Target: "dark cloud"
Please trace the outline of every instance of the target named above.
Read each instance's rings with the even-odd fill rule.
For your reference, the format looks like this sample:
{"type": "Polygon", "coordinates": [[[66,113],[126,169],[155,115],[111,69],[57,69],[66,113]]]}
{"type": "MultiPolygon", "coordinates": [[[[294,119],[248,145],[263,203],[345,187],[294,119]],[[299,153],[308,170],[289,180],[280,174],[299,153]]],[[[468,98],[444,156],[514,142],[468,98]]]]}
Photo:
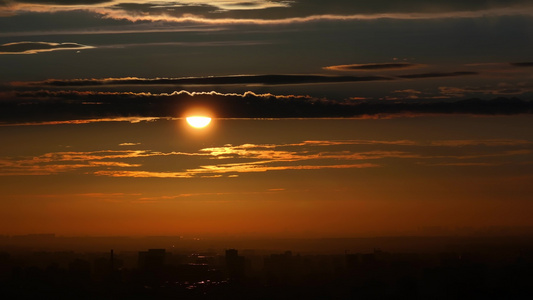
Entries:
{"type": "Polygon", "coordinates": [[[212,13],[216,12],[218,8],[214,6],[207,4],[192,4],[182,5],[178,3],[169,3],[165,5],[161,3],[157,2],[133,3],[124,2],[120,2],[113,6],[113,9],[120,9],[128,12],[132,12],[142,14],[165,14],[175,16],[180,16],[184,14],[191,14],[200,15],[212,13]]]}
{"type": "Polygon", "coordinates": [[[243,94],[224,94],[215,92],[203,93],[176,92],[169,94],[160,94],[119,92],[44,91],[6,92],[0,95],[0,120],[4,123],[20,123],[120,117],[175,117],[180,116],[193,106],[208,107],[217,117],[238,118],[298,118],[321,117],[354,117],[405,114],[413,115],[420,114],[514,114],[533,113],[533,102],[520,100],[515,98],[499,98],[492,100],[469,99],[454,102],[446,101],[439,102],[435,101],[402,102],[398,101],[360,101],[340,102],[314,98],[307,96],[278,96],[270,94],[257,94],[250,92],[243,94]]]}
{"type": "Polygon", "coordinates": [[[251,2],[238,2],[234,3],[228,5],[230,6],[245,7],[257,7],[258,5],[257,3],[251,2]]]}
{"type": "Polygon", "coordinates": [[[517,67],[533,67],[533,62],[520,62],[516,63],[510,63],[510,65],[517,67]]]}
{"type": "Polygon", "coordinates": [[[438,0],[431,1],[423,0],[408,0],[404,1],[390,0],[359,1],[347,0],[332,0],[326,2],[322,0],[279,1],[267,0],[243,1],[210,1],[206,0],[188,1],[143,1],[143,2],[124,0],[14,0],[11,12],[18,13],[25,11],[42,11],[42,7],[28,7],[28,4],[45,5],[49,6],[51,11],[71,10],[67,5],[86,5],[82,9],[92,10],[109,18],[126,19],[133,21],[155,21],[207,23],[215,24],[214,20],[224,23],[259,24],[281,24],[322,20],[363,20],[388,18],[395,19],[471,18],[479,18],[491,15],[531,15],[531,0],[472,0],[468,1],[438,0]],[[24,8],[17,4],[24,3],[24,8]],[[197,16],[186,16],[193,13],[197,16]]]}
{"type": "Polygon", "coordinates": [[[357,64],[339,65],[324,67],[323,69],[329,70],[342,71],[365,71],[384,70],[407,69],[424,67],[425,65],[421,64],[407,63],[372,63],[368,64],[357,64]]]}
{"type": "Polygon", "coordinates": [[[495,85],[476,86],[456,87],[439,87],[440,93],[444,95],[456,97],[464,97],[468,95],[478,94],[500,96],[521,95],[528,93],[533,93],[533,83],[529,82],[507,83],[502,83],[495,85]]]}
{"type": "Polygon", "coordinates": [[[392,78],[380,76],[333,76],[311,75],[236,75],[234,76],[191,77],[177,78],[157,78],[153,79],[147,78],[138,78],[134,77],[128,78],[84,79],[62,80],[51,79],[43,81],[31,82],[14,82],[13,84],[19,86],[91,86],[114,85],[234,85],[238,84],[245,85],[281,85],[304,84],[336,83],[370,81],[392,80],[392,78]]]}
{"type": "Polygon", "coordinates": [[[322,7],[326,10],[325,13],[338,12],[341,8],[345,8],[345,13],[379,13],[402,12],[434,11],[438,9],[442,11],[470,11],[483,10],[498,7],[506,7],[524,4],[530,4],[529,0],[471,0],[467,1],[461,0],[434,0],[430,1],[424,0],[403,0],[405,1],[389,0],[357,1],[351,0],[335,0],[327,1],[327,6],[323,0],[300,0],[291,5],[296,8],[304,9],[306,6],[310,10],[313,8],[322,7]]]}
{"type": "Polygon", "coordinates": [[[401,75],[397,76],[398,78],[411,79],[435,78],[446,77],[453,77],[462,76],[473,75],[477,75],[480,73],[476,72],[473,72],[461,71],[459,72],[451,72],[439,73],[441,72],[429,73],[413,74],[401,75]]]}
{"type": "Polygon", "coordinates": [[[0,54],[32,54],[40,52],[46,52],[58,50],[76,50],[92,48],[91,46],[83,45],[75,43],[61,43],[39,42],[16,42],[14,43],[9,43],[0,45],[0,54]]]}
{"type": "MultiPolygon", "coordinates": [[[[307,14],[322,11],[322,13],[340,13],[343,9],[345,13],[370,13],[401,12],[432,11],[436,8],[449,11],[464,11],[481,10],[496,7],[507,7],[525,4],[529,4],[529,0],[471,0],[467,1],[461,0],[434,0],[429,2],[426,0],[407,0],[399,2],[394,0],[355,1],[351,0],[333,0],[327,1],[327,5],[324,5],[324,1],[320,0],[278,1],[226,1],[219,3],[215,1],[200,0],[195,2],[187,1],[170,1],[166,2],[153,0],[144,2],[153,6],[173,7],[180,6],[191,6],[211,3],[214,7],[229,8],[234,7],[240,10],[277,7],[286,7],[298,12],[303,12],[307,14]]],[[[119,3],[131,3],[131,1],[123,0],[16,0],[10,1],[0,0],[0,4],[4,2],[12,2],[38,4],[61,5],[98,4],[110,2],[119,3]]]]}

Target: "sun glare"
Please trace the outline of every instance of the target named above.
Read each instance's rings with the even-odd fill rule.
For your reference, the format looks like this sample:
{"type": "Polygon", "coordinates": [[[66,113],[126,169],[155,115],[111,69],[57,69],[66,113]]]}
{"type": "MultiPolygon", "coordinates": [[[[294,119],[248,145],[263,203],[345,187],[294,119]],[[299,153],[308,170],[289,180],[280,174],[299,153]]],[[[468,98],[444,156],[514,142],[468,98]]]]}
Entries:
{"type": "Polygon", "coordinates": [[[200,116],[190,116],[192,117],[187,117],[186,120],[189,125],[195,128],[203,128],[207,126],[208,126],[211,121],[211,119],[210,117],[200,116]]]}

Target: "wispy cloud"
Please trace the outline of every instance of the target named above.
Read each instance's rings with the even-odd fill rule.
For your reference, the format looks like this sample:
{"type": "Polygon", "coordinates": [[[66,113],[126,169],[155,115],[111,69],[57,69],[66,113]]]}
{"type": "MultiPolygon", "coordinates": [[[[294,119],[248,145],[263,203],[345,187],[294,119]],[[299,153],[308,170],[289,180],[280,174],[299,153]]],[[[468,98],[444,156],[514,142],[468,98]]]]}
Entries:
{"type": "Polygon", "coordinates": [[[418,79],[431,78],[452,77],[465,76],[472,75],[476,75],[480,74],[477,72],[463,71],[460,71],[456,72],[441,72],[429,73],[413,74],[399,75],[396,77],[407,79],[418,79]]]}
{"type": "Polygon", "coordinates": [[[196,177],[209,178],[221,178],[224,174],[245,173],[253,173],[273,171],[306,170],[340,169],[363,168],[368,168],[379,167],[379,165],[370,163],[361,163],[363,164],[329,165],[306,165],[284,166],[270,166],[254,164],[233,164],[210,166],[204,166],[200,168],[187,170],[186,172],[161,172],[139,171],[97,171],[93,174],[97,175],[113,177],[124,177],[147,178],[151,177],[156,178],[192,178],[196,177]]]}
{"type": "Polygon", "coordinates": [[[127,150],[123,151],[105,150],[100,151],[84,152],[54,152],[32,157],[8,157],[0,158],[1,175],[48,175],[61,173],[78,171],[82,169],[96,169],[104,167],[130,168],[135,167],[141,167],[143,164],[125,162],[125,160],[131,159],[161,156],[182,155],[186,156],[191,155],[204,155],[202,154],[195,154],[172,152],[163,153],[144,150],[127,150]]]}
{"type": "MultiPolygon", "coordinates": [[[[376,81],[386,81],[402,79],[419,79],[430,78],[453,77],[475,75],[479,72],[463,71],[455,72],[440,72],[407,74],[391,76],[381,76],[377,75],[367,76],[355,76],[351,75],[347,76],[291,74],[249,75],[208,76],[202,77],[157,78],[146,78],[132,77],[110,78],[60,79],[51,79],[40,81],[14,81],[9,84],[15,87],[79,87],[131,85],[135,86],[156,85],[170,85],[179,86],[206,85],[210,86],[217,85],[275,85],[330,84],[363,82],[376,81]]],[[[393,64],[372,64],[372,67],[365,67],[361,69],[346,67],[346,69],[367,71],[372,70],[387,70],[398,69],[389,66],[393,64]]],[[[400,69],[418,68],[425,65],[417,64],[408,64],[400,69]]],[[[345,66],[333,66],[328,68],[340,70],[345,66]]]]}
{"type": "Polygon", "coordinates": [[[435,163],[423,164],[426,166],[448,167],[490,167],[501,166],[502,164],[503,163],[498,163],[478,162],[447,162],[445,163],[435,163]]]}
{"type": "Polygon", "coordinates": [[[136,77],[92,79],[65,79],[67,80],[52,79],[43,81],[25,82],[11,82],[15,86],[92,86],[115,85],[234,85],[238,84],[243,85],[279,85],[302,84],[335,83],[369,81],[388,80],[392,79],[388,77],[378,76],[337,76],[315,75],[232,75],[228,76],[191,77],[173,78],[140,78],[136,77]]]}
{"type": "Polygon", "coordinates": [[[367,64],[353,64],[341,65],[329,66],[322,68],[326,70],[341,71],[366,71],[387,70],[396,70],[409,69],[422,68],[427,66],[423,64],[407,63],[369,63],[367,64]]]}
{"type": "Polygon", "coordinates": [[[516,164],[514,157],[529,157],[533,155],[530,141],[520,140],[450,140],[424,141],[402,140],[389,141],[379,140],[343,140],[335,141],[321,140],[287,144],[246,144],[204,148],[194,152],[163,152],[144,150],[105,150],[89,152],[56,152],[30,157],[8,157],[0,158],[1,175],[47,175],[77,172],[99,176],[150,178],[209,178],[232,177],[253,173],[310,170],[357,169],[382,167],[398,161],[405,161],[415,164],[427,166],[483,166],[497,163],[491,160],[498,159],[497,165],[516,164]],[[161,168],[161,161],[168,159],[186,159],[191,168],[173,169],[171,164],[162,164],[169,166],[161,168]],[[366,150],[368,145],[372,145],[374,150],[366,150]]]}
{"type": "Polygon", "coordinates": [[[25,126],[46,125],[51,125],[74,124],[84,124],[104,122],[127,122],[131,123],[148,122],[154,121],[160,119],[159,117],[116,117],[114,118],[109,118],[87,119],[68,120],[62,121],[42,121],[14,123],[0,123],[0,126],[25,126]]]}
{"type": "MultiPolygon", "coordinates": [[[[129,24],[122,26],[94,28],[81,28],[46,30],[16,31],[0,32],[0,37],[49,36],[80,35],[115,35],[141,33],[169,33],[192,32],[217,32],[227,30],[227,28],[219,26],[218,27],[206,26],[201,24],[197,25],[184,25],[177,28],[175,26],[165,27],[151,23],[141,23],[135,24],[129,24]]],[[[186,46],[216,46],[239,45],[248,45],[267,44],[273,42],[256,42],[234,41],[222,41],[218,42],[176,42],[158,43],[160,44],[186,46]]],[[[137,46],[156,45],[157,43],[134,43],[130,44],[118,44],[106,46],[100,45],[98,47],[99,49],[112,47],[119,48],[117,47],[137,46]]]]}
{"type": "Polygon", "coordinates": [[[63,43],[41,42],[14,42],[0,45],[0,54],[34,54],[42,52],[46,52],[62,50],[75,50],[90,49],[95,47],[74,43],[63,43]]]}
{"type": "Polygon", "coordinates": [[[527,93],[533,93],[533,82],[523,81],[524,82],[510,83],[502,82],[494,85],[476,86],[469,86],[459,87],[447,86],[439,87],[440,94],[447,95],[457,97],[465,97],[468,95],[476,94],[491,95],[499,96],[520,95],[527,93]]]}
{"type": "Polygon", "coordinates": [[[487,146],[491,147],[504,146],[529,146],[533,145],[533,142],[525,140],[503,139],[492,139],[490,140],[449,140],[431,141],[429,145],[435,146],[454,147],[477,146],[487,146]]]}
{"type": "Polygon", "coordinates": [[[134,146],[142,144],[140,143],[134,143],[130,142],[126,142],[124,143],[120,143],[119,146],[134,146]]]}
{"type": "Polygon", "coordinates": [[[200,15],[190,15],[175,16],[166,14],[154,15],[147,15],[131,14],[126,10],[104,9],[95,9],[95,11],[107,18],[126,20],[133,22],[147,21],[154,22],[191,23],[215,25],[284,25],[325,21],[369,21],[383,19],[410,20],[445,19],[470,18],[481,18],[489,16],[495,17],[500,16],[511,16],[520,15],[533,17],[531,10],[525,10],[522,8],[490,9],[483,11],[464,11],[452,12],[430,13],[392,13],[337,15],[331,14],[320,15],[320,14],[302,17],[294,17],[278,19],[229,18],[210,18],[200,15]]]}
{"type": "Polygon", "coordinates": [[[209,196],[209,201],[213,201],[213,197],[219,197],[241,195],[254,195],[263,194],[272,195],[281,193],[286,191],[286,189],[281,188],[273,189],[262,190],[256,191],[246,191],[224,192],[216,192],[184,193],[173,195],[151,196],[145,197],[141,197],[131,202],[138,203],[158,203],[168,201],[172,201],[181,200],[202,198],[208,196],[209,196]]]}
{"type": "MultiPolygon", "coordinates": [[[[238,146],[229,146],[209,148],[202,149],[201,152],[207,152],[211,156],[217,159],[227,159],[235,157],[244,158],[250,158],[268,161],[273,160],[277,162],[291,162],[309,160],[326,160],[330,159],[349,160],[363,160],[378,159],[394,157],[403,157],[401,158],[413,157],[412,154],[399,151],[371,151],[355,153],[345,152],[318,152],[314,153],[309,151],[301,152],[296,152],[279,150],[280,146],[266,145],[257,145],[246,144],[238,146]]],[[[351,145],[361,144],[361,142],[354,141],[322,143],[310,141],[299,144],[294,144],[284,145],[284,147],[303,147],[305,146],[314,148],[326,146],[351,145]]]]}
{"type": "Polygon", "coordinates": [[[533,67],[533,62],[519,62],[515,63],[511,63],[512,66],[519,67],[533,67]]]}
{"type": "Polygon", "coordinates": [[[99,13],[108,18],[129,20],[134,22],[139,21],[159,21],[181,23],[197,23],[217,25],[233,25],[244,24],[267,25],[277,25],[303,23],[322,21],[368,21],[380,19],[414,20],[433,19],[468,18],[478,18],[490,16],[509,16],[518,15],[533,16],[531,9],[531,5],[527,5],[493,8],[489,8],[481,10],[465,10],[422,12],[418,11],[406,12],[397,12],[391,11],[387,12],[349,13],[344,13],[340,11],[329,14],[323,14],[318,9],[305,15],[293,10],[292,17],[278,18],[273,19],[266,16],[255,18],[248,18],[244,15],[240,17],[225,17],[225,15],[218,16],[211,14],[197,14],[191,13],[177,14],[166,12],[161,12],[153,14],[141,14],[124,9],[113,9],[105,8],[95,9],[95,12],[99,13]]]}
{"type": "Polygon", "coordinates": [[[84,10],[93,12],[107,18],[127,20],[134,22],[143,21],[157,22],[194,23],[217,25],[253,24],[262,25],[276,25],[324,21],[358,21],[382,19],[416,20],[425,19],[480,18],[498,16],[514,16],[518,15],[533,16],[531,3],[522,0],[494,1],[477,1],[473,3],[463,3],[441,0],[432,2],[411,0],[399,5],[394,1],[381,1],[376,4],[363,1],[330,1],[326,4],[322,3],[302,1],[270,1],[266,0],[244,1],[215,1],[195,0],[167,1],[113,0],[108,1],[90,0],[64,1],[60,0],[52,1],[18,1],[14,0],[5,3],[1,15],[10,15],[26,12],[51,12],[84,10]],[[278,13],[279,17],[273,17],[272,10],[278,13]]]}

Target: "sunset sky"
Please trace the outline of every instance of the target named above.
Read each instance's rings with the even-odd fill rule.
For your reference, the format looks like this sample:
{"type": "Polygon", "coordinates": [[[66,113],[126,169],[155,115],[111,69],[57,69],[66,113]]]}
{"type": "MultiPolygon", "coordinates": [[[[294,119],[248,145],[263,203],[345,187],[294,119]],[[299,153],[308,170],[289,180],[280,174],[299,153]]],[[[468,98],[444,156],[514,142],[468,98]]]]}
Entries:
{"type": "Polygon", "coordinates": [[[66,0],[0,0],[0,235],[55,233],[61,235],[227,235],[297,237],[340,237],[453,233],[532,227],[533,161],[533,3],[528,0],[405,0],[375,0],[214,1],[66,0]],[[194,113],[213,117],[208,127],[197,129],[188,126],[184,118],[194,113]]]}

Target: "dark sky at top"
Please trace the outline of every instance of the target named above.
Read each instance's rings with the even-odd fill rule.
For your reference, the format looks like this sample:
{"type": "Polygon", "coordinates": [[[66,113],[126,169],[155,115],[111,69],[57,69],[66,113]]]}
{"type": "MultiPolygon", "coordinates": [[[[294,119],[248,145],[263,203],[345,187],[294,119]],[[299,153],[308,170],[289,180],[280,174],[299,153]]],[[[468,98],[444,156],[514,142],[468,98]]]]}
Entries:
{"type": "Polygon", "coordinates": [[[278,1],[261,0],[244,2],[229,0],[216,1],[192,0],[172,1],[102,0],[28,0],[20,1],[2,0],[0,4],[0,88],[3,98],[13,99],[13,93],[40,90],[50,91],[65,90],[155,94],[179,92],[212,92],[243,95],[248,92],[278,96],[291,96],[340,101],[449,101],[473,98],[492,99],[499,97],[516,98],[529,101],[532,95],[533,3],[523,0],[429,1],[415,0],[402,1],[384,0],[377,1],[317,0],[278,1]]]}

